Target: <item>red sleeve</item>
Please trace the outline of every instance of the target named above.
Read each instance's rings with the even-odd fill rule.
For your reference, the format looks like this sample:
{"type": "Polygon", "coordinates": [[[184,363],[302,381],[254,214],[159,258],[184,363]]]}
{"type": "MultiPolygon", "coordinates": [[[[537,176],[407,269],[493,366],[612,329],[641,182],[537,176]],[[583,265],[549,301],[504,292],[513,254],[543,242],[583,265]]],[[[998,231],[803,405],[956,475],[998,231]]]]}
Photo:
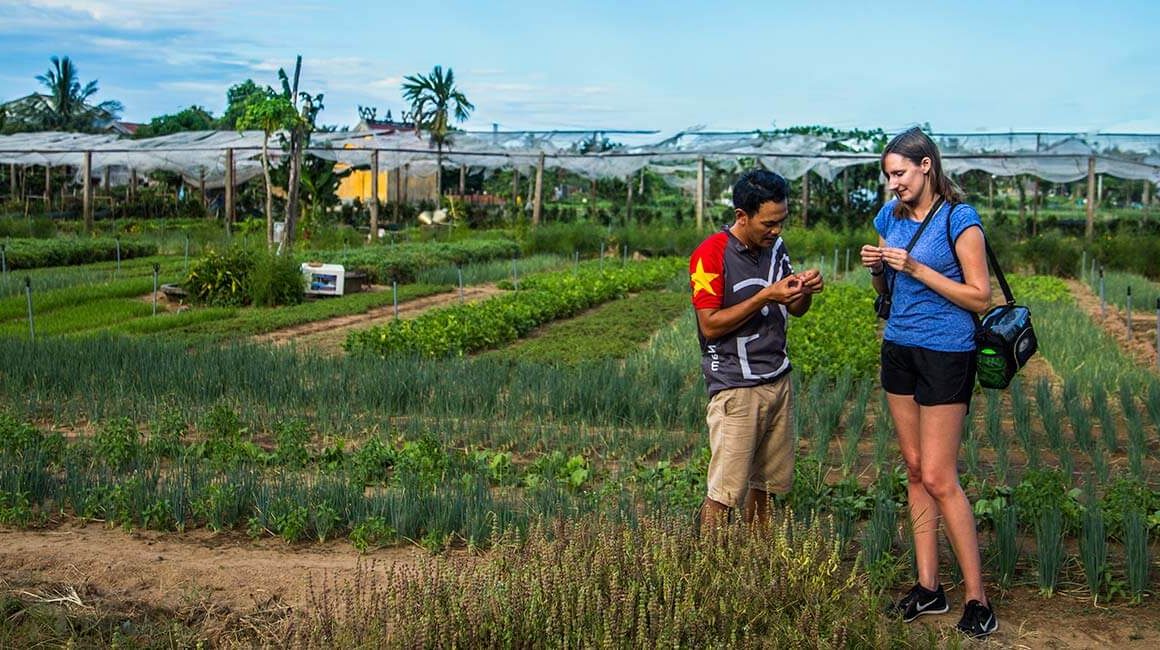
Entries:
{"type": "Polygon", "coordinates": [[[690,259],[690,286],[692,290],[692,303],[695,309],[718,309],[722,306],[725,283],[724,276],[724,257],[728,236],[722,231],[706,239],[694,252],[690,259]]]}

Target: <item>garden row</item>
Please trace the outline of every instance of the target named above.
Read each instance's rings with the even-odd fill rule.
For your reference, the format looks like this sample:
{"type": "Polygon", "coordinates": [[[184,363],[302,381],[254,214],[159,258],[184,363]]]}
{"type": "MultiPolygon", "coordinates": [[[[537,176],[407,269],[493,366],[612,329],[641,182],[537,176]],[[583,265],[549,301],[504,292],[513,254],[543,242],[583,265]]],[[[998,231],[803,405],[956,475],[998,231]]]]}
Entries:
{"type": "Polygon", "coordinates": [[[572,316],[587,308],[621,297],[629,293],[662,286],[669,283],[683,263],[679,258],[661,259],[620,265],[606,264],[603,260],[577,265],[573,270],[533,275],[521,280],[518,290],[476,304],[455,306],[431,311],[411,320],[401,320],[349,334],[344,347],[352,353],[383,356],[396,355],[451,356],[498,347],[520,338],[538,326],[551,321],[572,316]]]}
{"type": "Polygon", "coordinates": [[[111,238],[69,238],[49,239],[18,238],[5,240],[0,246],[3,246],[4,261],[8,269],[24,269],[53,266],[75,265],[96,262],[149,256],[158,253],[156,244],[128,239],[124,240],[111,238]]]}

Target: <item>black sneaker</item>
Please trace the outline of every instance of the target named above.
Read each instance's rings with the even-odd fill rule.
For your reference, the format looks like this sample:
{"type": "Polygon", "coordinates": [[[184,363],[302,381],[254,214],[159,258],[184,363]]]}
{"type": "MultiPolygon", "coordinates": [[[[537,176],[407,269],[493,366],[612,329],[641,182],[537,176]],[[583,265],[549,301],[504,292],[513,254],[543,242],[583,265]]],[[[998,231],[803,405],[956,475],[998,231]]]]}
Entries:
{"type": "Polygon", "coordinates": [[[935,591],[924,588],[921,584],[917,583],[890,609],[893,614],[908,623],[922,615],[933,614],[942,614],[950,610],[943,588],[940,583],[935,591]]]}
{"type": "Polygon", "coordinates": [[[998,621],[992,609],[977,600],[972,600],[967,603],[962,617],[956,626],[959,631],[968,636],[976,638],[982,638],[990,635],[998,629],[998,621]]]}

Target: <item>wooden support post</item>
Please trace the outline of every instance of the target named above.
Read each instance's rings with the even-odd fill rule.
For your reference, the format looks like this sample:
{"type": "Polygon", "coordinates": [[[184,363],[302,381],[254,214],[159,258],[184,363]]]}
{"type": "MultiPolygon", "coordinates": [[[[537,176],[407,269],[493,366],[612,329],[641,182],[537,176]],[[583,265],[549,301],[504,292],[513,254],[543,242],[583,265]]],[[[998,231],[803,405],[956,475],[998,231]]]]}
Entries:
{"type": "Polygon", "coordinates": [[[705,175],[704,170],[704,158],[699,156],[697,166],[697,174],[695,190],[695,211],[696,227],[699,232],[703,229],[704,219],[704,179],[705,175]]]}
{"type": "Polygon", "coordinates": [[[1142,204],[1146,209],[1151,207],[1152,199],[1152,182],[1148,180],[1143,180],[1142,204]]]}
{"type": "Polygon", "coordinates": [[[135,199],[137,195],[139,181],[136,169],[132,168],[130,171],[130,176],[129,195],[130,199],[135,199]]]}
{"type": "MultiPolygon", "coordinates": [[[[199,190],[203,209],[208,209],[208,201],[206,189],[205,169],[203,166],[199,172],[199,190]]],[[[208,210],[206,210],[207,214],[207,218],[209,218],[208,210]]]]}
{"type": "Polygon", "coordinates": [[[10,194],[11,199],[15,200],[17,193],[16,163],[10,163],[9,166],[10,194]]]}
{"type": "Polygon", "coordinates": [[[403,170],[401,179],[400,188],[402,192],[402,199],[403,203],[406,203],[408,199],[409,167],[409,163],[405,163],[403,166],[403,170]]]}
{"type": "Polygon", "coordinates": [[[46,163],[45,170],[45,183],[43,199],[44,197],[44,207],[46,215],[51,210],[51,189],[52,185],[51,178],[51,165],[46,163]]]}
{"type": "Polygon", "coordinates": [[[519,194],[519,177],[520,175],[518,167],[513,167],[512,199],[513,205],[513,210],[515,209],[515,205],[519,194]]]}
{"type": "Polygon", "coordinates": [[[379,152],[377,149],[371,152],[371,188],[369,225],[370,229],[369,241],[374,242],[378,240],[379,214],[379,184],[380,162],[379,152]]]}
{"type": "Polygon", "coordinates": [[[1039,178],[1034,178],[1032,182],[1033,186],[1032,206],[1032,236],[1036,236],[1037,234],[1038,211],[1039,207],[1040,195],[1039,178]]]}
{"type": "Polygon", "coordinates": [[[86,232],[91,233],[93,229],[93,198],[92,175],[92,151],[85,151],[83,157],[83,193],[82,204],[83,218],[86,232]]]}
{"type": "Polygon", "coordinates": [[[1102,204],[1104,189],[1104,174],[1098,174],[1097,177],[1096,208],[1098,209],[1102,204]]]}
{"type": "Polygon", "coordinates": [[[1096,196],[1096,172],[1095,174],[1096,162],[1094,156],[1090,156],[1088,160],[1088,185],[1086,209],[1086,217],[1085,238],[1091,242],[1094,232],[1094,215],[1096,196]]]}
{"type": "Polygon", "coordinates": [[[466,176],[467,166],[464,164],[460,166],[459,183],[459,195],[462,197],[466,192],[466,176]]]}
{"type": "Polygon", "coordinates": [[[393,223],[397,224],[400,220],[401,198],[401,166],[399,166],[394,169],[395,180],[394,178],[394,198],[393,223]]]}
{"type": "Polygon", "coordinates": [[[231,147],[226,150],[225,171],[225,219],[228,225],[232,225],[236,220],[236,212],[235,208],[236,200],[236,183],[235,152],[231,147]]]}
{"type": "Polygon", "coordinates": [[[545,154],[541,152],[539,156],[536,172],[534,190],[534,200],[532,218],[532,225],[536,226],[540,223],[542,206],[542,194],[543,176],[545,161],[545,154]]]}
{"type": "Polygon", "coordinates": [[[645,177],[645,169],[646,168],[642,167],[639,173],[639,185],[637,195],[642,197],[644,193],[645,177]]]}
{"type": "Polygon", "coordinates": [[[988,182],[988,192],[989,208],[993,217],[994,211],[995,178],[994,175],[989,175],[988,182]]]}
{"type": "Polygon", "coordinates": [[[632,221],[633,197],[633,178],[631,173],[626,176],[626,204],[625,223],[626,225],[632,221]]]}
{"type": "Polygon", "coordinates": [[[809,173],[808,170],[802,177],[802,224],[803,228],[808,226],[808,222],[810,195],[810,184],[809,173]]]}
{"type": "Polygon", "coordinates": [[[111,184],[111,167],[107,165],[103,168],[102,179],[102,188],[107,195],[110,190],[111,184]]]}

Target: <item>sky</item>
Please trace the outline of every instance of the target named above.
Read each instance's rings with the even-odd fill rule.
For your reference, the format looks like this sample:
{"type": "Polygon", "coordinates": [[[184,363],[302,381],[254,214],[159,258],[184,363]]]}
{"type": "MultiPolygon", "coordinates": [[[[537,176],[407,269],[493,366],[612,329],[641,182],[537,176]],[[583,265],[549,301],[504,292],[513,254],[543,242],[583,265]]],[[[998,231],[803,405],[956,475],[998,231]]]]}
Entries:
{"type": "Polygon", "coordinates": [[[0,102],[41,90],[35,77],[50,68],[49,56],[71,56],[83,81],[98,80],[97,100],[116,99],[124,105],[123,119],[141,122],[197,104],[220,116],[229,87],[248,79],[278,87],[277,69],[292,70],[296,54],[303,55],[302,90],[325,94],[320,123],[354,126],[360,104],[399,116],[406,107],[400,89],[404,76],[430,72],[435,64],[454,70],[457,85],[477,107],[462,128],[483,130],[648,129],[668,134],[684,129],[745,130],[810,125],[894,131],[925,122],[938,132],[1066,131],[1071,132],[1160,132],[1160,3],[1155,0],[951,2],[650,2],[590,0],[586,2],[360,2],[305,0],[0,0],[0,102]]]}

